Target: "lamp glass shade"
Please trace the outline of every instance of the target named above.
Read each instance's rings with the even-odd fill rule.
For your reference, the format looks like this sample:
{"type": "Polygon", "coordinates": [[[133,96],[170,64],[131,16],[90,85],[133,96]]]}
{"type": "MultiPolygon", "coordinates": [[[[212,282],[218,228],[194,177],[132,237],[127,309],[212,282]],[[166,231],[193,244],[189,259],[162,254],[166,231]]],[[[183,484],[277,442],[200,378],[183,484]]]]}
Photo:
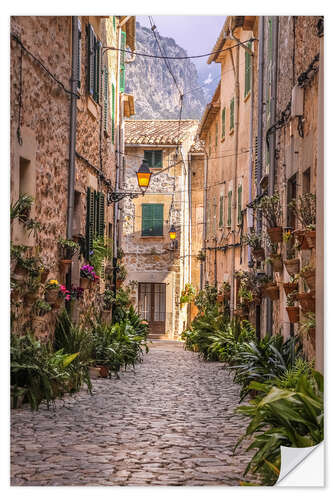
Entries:
{"type": "Polygon", "coordinates": [[[175,240],[176,238],[176,231],[174,226],[172,225],[169,231],[169,236],[171,240],[175,240]]]}
{"type": "Polygon", "coordinates": [[[145,191],[148,187],[150,182],[151,174],[149,167],[146,161],[144,159],[137,173],[137,178],[138,184],[141,189],[145,191]]]}

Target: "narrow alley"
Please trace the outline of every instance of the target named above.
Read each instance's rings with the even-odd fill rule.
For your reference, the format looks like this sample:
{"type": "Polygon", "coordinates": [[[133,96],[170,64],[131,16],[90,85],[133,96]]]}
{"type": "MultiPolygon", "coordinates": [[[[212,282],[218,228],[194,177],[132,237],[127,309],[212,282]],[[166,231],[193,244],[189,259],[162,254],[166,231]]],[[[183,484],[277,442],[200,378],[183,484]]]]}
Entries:
{"type": "Polygon", "coordinates": [[[178,343],[154,343],[143,363],[132,370],[122,373],[119,380],[100,379],[94,381],[93,396],[84,391],[56,402],[55,407],[48,410],[43,404],[38,412],[31,412],[29,407],[12,411],[11,433],[12,447],[11,484],[28,486],[114,485],[238,485],[250,457],[241,449],[233,456],[233,447],[245,429],[246,421],[233,412],[239,401],[239,387],[232,383],[231,375],[217,362],[205,363],[198,358],[197,354],[185,351],[178,343]]]}

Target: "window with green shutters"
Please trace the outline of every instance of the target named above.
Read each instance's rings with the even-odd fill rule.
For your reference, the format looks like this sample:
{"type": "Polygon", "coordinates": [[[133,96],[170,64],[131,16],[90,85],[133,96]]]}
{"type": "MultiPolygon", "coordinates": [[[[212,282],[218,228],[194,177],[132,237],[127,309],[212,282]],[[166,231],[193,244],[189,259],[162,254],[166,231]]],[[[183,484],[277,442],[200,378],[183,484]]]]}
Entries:
{"type": "Polygon", "coordinates": [[[113,16],[113,28],[115,31],[116,27],[116,16],[113,16]]]}
{"type": "Polygon", "coordinates": [[[149,167],[154,168],[162,168],[162,162],[163,158],[162,155],[162,150],[144,150],[144,158],[148,163],[149,167]]]}
{"type": "Polygon", "coordinates": [[[238,220],[238,224],[241,224],[242,220],[242,215],[241,210],[242,212],[242,188],[241,184],[238,188],[238,220]]]}
{"type": "Polygon", "coordinates": [[[223,217],[223,208],[224,198],[222,194],[220,197],[219,214],[219,227],[222,228],[224,224],[223,217]]]}
{"type": "Polygon", "coordinates": [[[226,127],[225,128],[226,120],[226,108],[224,107],[222,111],[222,140],[225,139],[225,135],[226,127]]]}
{"type": "Polygon", "coordinates": [[[234,96],[231,100],[230,105],[230,130],[231,132],[234,128],[234,96]]]}
{"type": "Polygon", "coordinates": [[[232,215],[232,191],[229,191],[228,194],[228,205],[227,222],[227,226],[230,227],[231,227],[232,215]]]}
{"type": "Polygon", "coordinates": [[[125,59],[126,39],[126,32],[121,31],[121,42],[120,63],[120,92],[125,92],[125,59]]]}
{"type": "Polygon", "coordinates": [[[95,191],[89,187],[87,188],[86,209],[86,254],[85,256],[87,260],[89,260],[93,247],[93,239],[97,237],[104,237],[105,223],[105,197],[104,193],[95,191]]]}
{"type": "Polygon", "coordinates": [[[108,70],[106,65],[104,65],[103,73],[104,79],[103,77],[104,86],[104,90],[103,111],[103,128],[106,133],[108,133],[108,116],[109,102],[108,81],[108,70]]]}
{"type": "Polygon", "coordinates": [[[142,204],[142,233],[141,231],[142,236],[163,236],[163,210],[164,204],[142,204]]]}
{"type": "Polygon", "coordinates": [[[111,122],[112,132],[111,130],[112,136],[112,142],[114,145],[115,137],[115,87],[113,83],[112,84],[112,105],[111,118],[111,122]]]}
{"type": "MultiPolygon", "coordinates": [[[[249,93],[251,89],[251,83],[252,63],[252,57],[246,50],[245,52],[245,79],[244,96],[246,97],[249,93]]],[[[247,46],[250,50],[252,48],[252,44],[250,41],[247,45],[247,46]]]]}
{"type": "Polygon", "coordinates": [[[101,103],[102,99],[102,71],[101,67],[102,61],[102,44],[97,38],[92,27],[89,23],[87,26],[88,50],[88,70],[87,74],[88,80],[88,91],[91,96],[97,103],[101,103]]]}

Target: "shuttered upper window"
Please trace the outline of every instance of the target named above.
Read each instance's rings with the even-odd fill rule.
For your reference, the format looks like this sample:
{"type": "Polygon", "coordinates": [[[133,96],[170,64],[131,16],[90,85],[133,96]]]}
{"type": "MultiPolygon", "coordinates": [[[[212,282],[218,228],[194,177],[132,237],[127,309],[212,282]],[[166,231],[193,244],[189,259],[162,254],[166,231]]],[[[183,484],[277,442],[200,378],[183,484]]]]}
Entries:
{"type": "Polygon", "coordinates": [[[226,108],[224,107],[222,111],[222,140],[225,139],[225,133],[226,129],[225,125],[226,121],[226,108]]]}
{"type": "Polygon", "coordinates": [[[126,39],[126,32],[121,31],[121,42],[120,63],[120,92],[125,92],[125,59],[126,39]]]}
{"type": "Polygon", "coordinates": [[[101,76],[102,72],[101,68],[102,58],[102,44],[97,38],[92,27],[89,23],[87,27],[88,49],[88,91],[91,96],[96,102],[101,104],[102,98],[102,78],[101,76]]]}
{"type": "Polygon", "coordinates": [[[162,168],[162,150],[145,150],[144,153],[144,158],[148,163],[149,167],[154,168],[162,168]]]}
{"type": "Polygon", "coordinates": [[[103,74],[104,91],[103,106],[103,128],[106,133],[108,133],[108,119],[109,101],[108,80],[108,70],[106,65],[104,65],[103,74]]]}
{"type": "Polygon", "coordinates": [[[142,236],[163,236],[163,210],[164,204],[142,204],[142,236]]]}
{"type": "Polygon", "coordinates": [[[234,96],[231,100],[230,105],[230,130],[231,132],[234,128],[234,96]]]}
{"type": "MultiPolygon", "coordinates": [[[[245,78],[244,97],[248,95],[251,89],[251,82],[252,62],[252,57],[246,50],[245,53],[245,78]]],[[[247,45],[248,48],[251,49],[252,45],[251,41],[247,45]]]]}
{"type": "Polygon", "coordinates": [[[86,259],[89,260],[91,253],[93,249],[93,239],[97,237],[104,237],[105,219],[105,197],[104,193],[95,191],[89,187],[87,188],[86,211],[86,255],[86,259]]]}
{"type": "Polygon", "coordinates": [[[242,220],[242,188],[241,184],[238,188],[238,224],[241,224],[242,220]]]}
{"type": "Polygon", "coordinates": [[[232,219],[232,191],[229,191],[228,194],[228,206],[227,223],[228,227],[232,226],[231,225],[232,219]]]}
{"type": "Polygon", "coordinates": [[[223,208],[224,198],[222,194],[220,197],[219,214],[219,227],[222,228],[223,226],[223,208]]]}

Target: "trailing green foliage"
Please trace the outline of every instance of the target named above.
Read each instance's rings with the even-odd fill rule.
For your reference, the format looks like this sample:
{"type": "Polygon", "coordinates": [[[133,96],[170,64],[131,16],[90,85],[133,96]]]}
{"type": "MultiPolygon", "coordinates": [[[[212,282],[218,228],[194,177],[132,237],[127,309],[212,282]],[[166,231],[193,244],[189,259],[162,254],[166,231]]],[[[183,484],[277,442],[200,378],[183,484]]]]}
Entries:
{"type": "Polygon", "coordinates": [[[20,392],[30,404],[32,410],[37,410],[41,402],[44,401],[48,404],[58,396],[70,390],[71,376],[71,367],[79,353],[66,354],[63,349],[53,352],[51,346],[42,344],[31,335],[19,336],[11,334],[11,383],[13,394],[13,403],[15,408],[17,401],[16,397],[20,392]]]}
{"type": "Polygon", "coordinates": [[[294,388],[287,389],[256,382],[250,383],[250,388],[260,392],[260,396],[258,396],[247,404],[238,408],[238,412],[251,419],[244,436],[238,441],[236,448],[244,438],[253,438],[248,450],[257,450],[248,465],[244,473],[257,473],[261,476],[263,484],[271,485],[276,482],[281,464],[280,446],[297,447],[309,447],[320,443],[324,437],[323,377],[319,372],[313,371],[309,374],[299,376],[294,388]]]}

